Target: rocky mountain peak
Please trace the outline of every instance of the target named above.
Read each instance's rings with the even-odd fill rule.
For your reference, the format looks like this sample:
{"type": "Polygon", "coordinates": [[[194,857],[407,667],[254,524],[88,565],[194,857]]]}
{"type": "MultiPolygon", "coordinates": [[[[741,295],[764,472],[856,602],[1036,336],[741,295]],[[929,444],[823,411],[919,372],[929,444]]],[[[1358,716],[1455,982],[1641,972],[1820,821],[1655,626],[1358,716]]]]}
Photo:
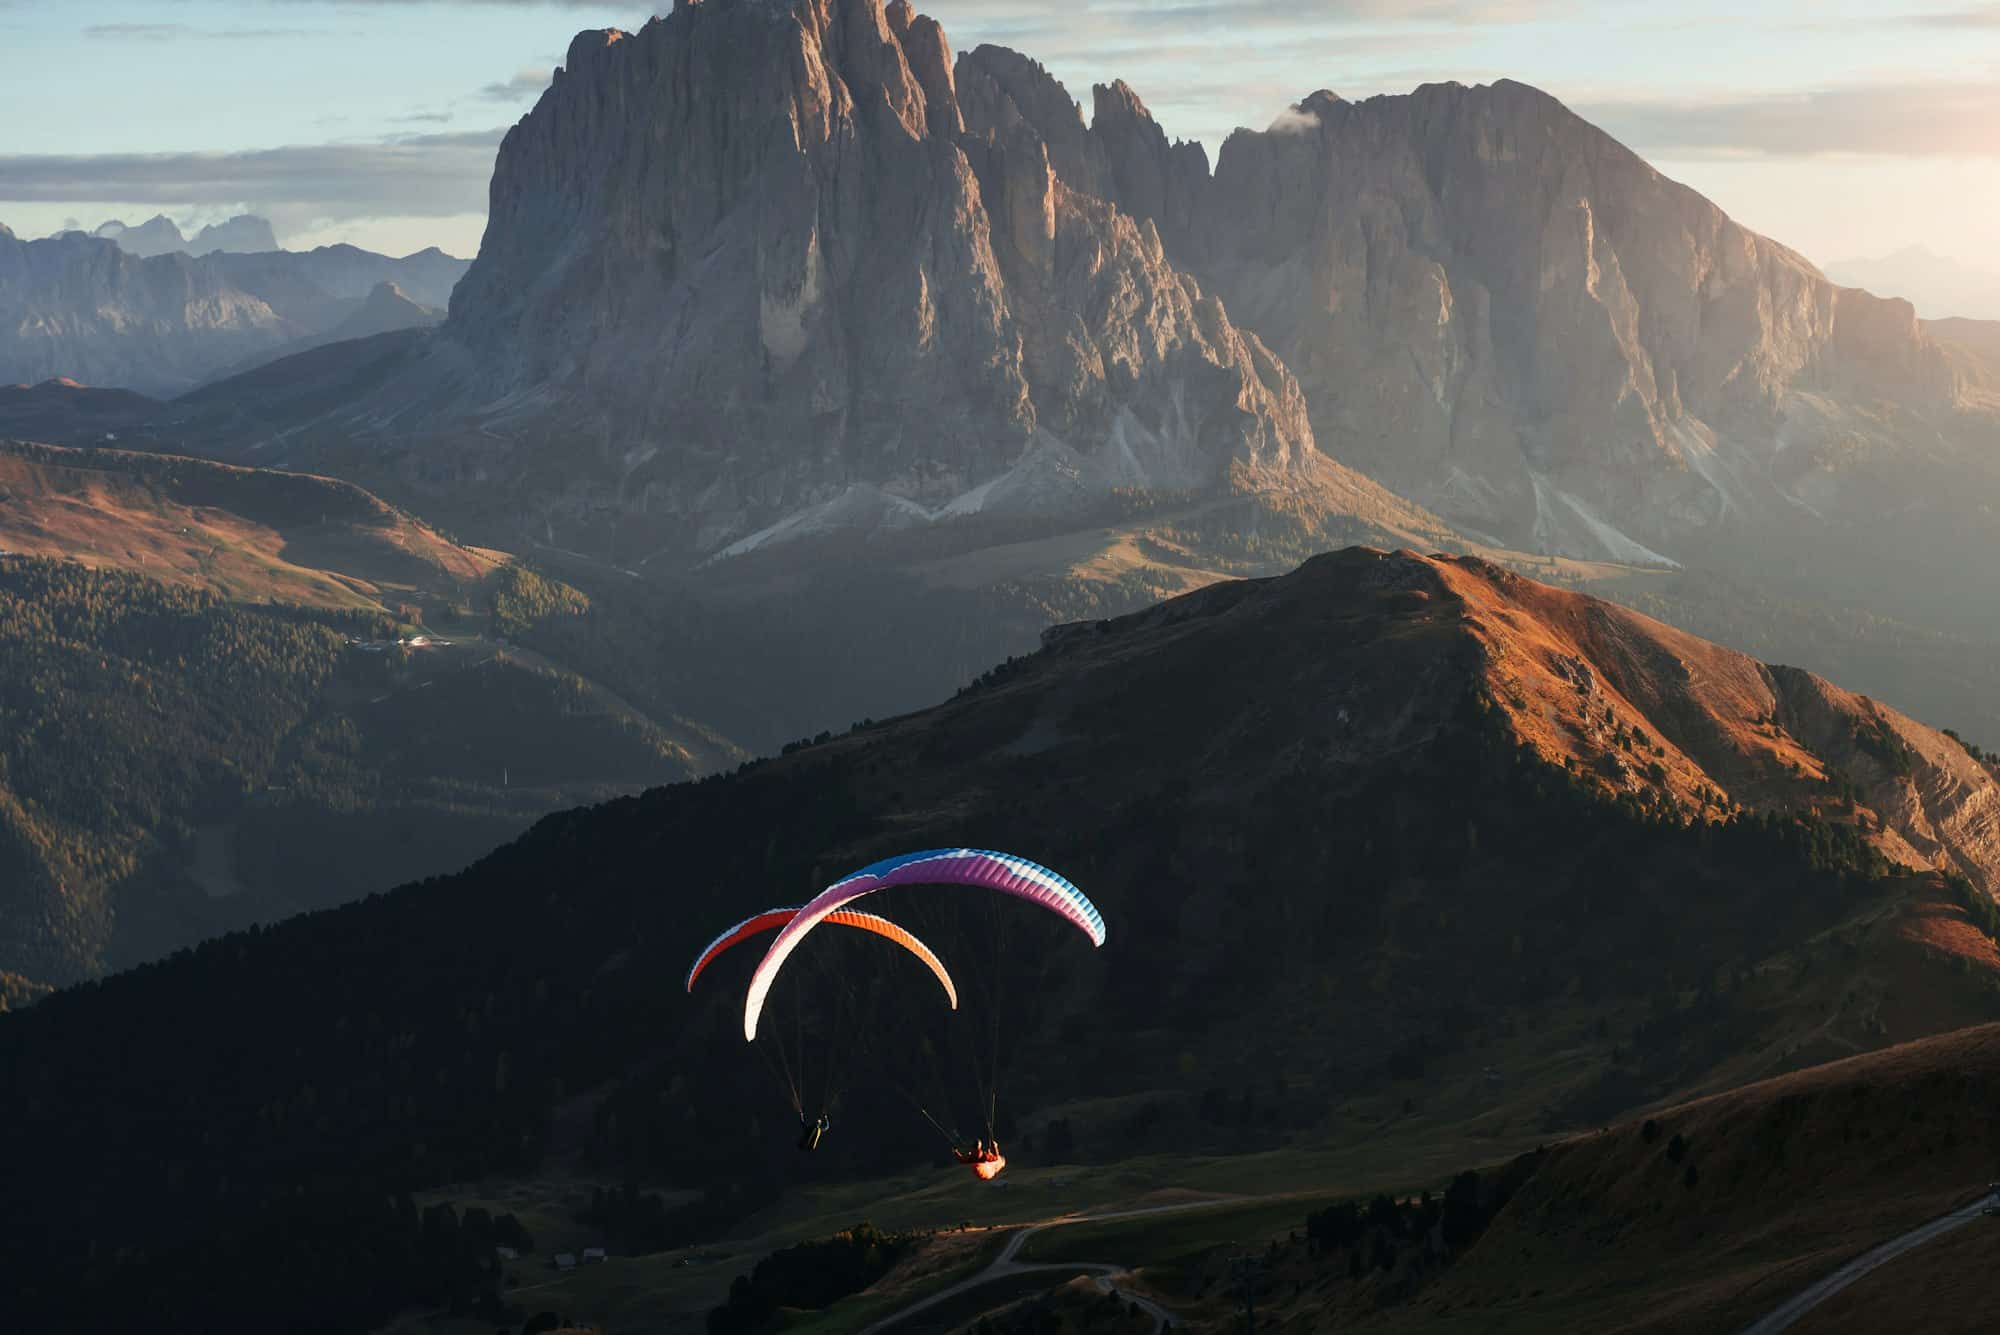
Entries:
{"type": "Polygon", "coordinates": [[[328,337],[333,340],[364,337],[405,328],[434,325],[442,319],[442,312],[413,298],[395,281],[386,279],[377,283],[346,318],[329,333],[328,337]]]}
{"type": "Polygon", "coordinates": [[[187,242],[177,225],[164,214],[157,214],[137,226],[128,226],[118,219],[110,220],[99,226],[92,235],[114,241],[120,248],[132,254],[145,257],[187,250],[187,242]]]}
{"type": "MultiPolygon", "coordinates": [[[[990,47],[955,59],[940,27],[907,4],[873,0],[708,0],[682,5],[633,34],[583,33],[540,103],[506,136],[495,167],[487,238],[454,300],[436,363],[470,368],[462,402],[572,403],[583,408],[619,497],[697,552],[745,540],[821,507],[934,521],[975,513],[1072,511],[1119,488],[1224,486],[1231,467],[1312,467],[1311,433],[1294,380],[1259,341],[1235,327],[1220,300],[1170,262],[1155,224],[1107,201],[1109,160],[1090,146],[1077,108],[1038,65],[990,47]]],[[[1128,88],[1122,93],[1135,135],[1152,123],[1128,88]]],[[[1165,174],[1148,198],[1174,199],[1165,174]]]]}
{"type": "Polygon", "coordinates": [[[279,250],[279,245],[270,221],[256,215],[240,214],[219,223],[204,226],[187,245],[191,254],[202,255],[217,251],[244,253],[264,253],[279,250]]]}
{"type": "Polygon", "coordinates": [[[628,32],[615,28],[584,30],[576,34],[567,50],[564,64],[557,72],[580,73],[590,58],[595,54],[606,50],[629,36],[628,32]]]}
{"type": "Polygon", "coordinates": [[[1157,222],[1171,259],[1221,295],[1235,320],[1257,331],[1303,381],[1321,448],[1433,507],[1520,546],[1639,561],[1664,560],[1694,533],[1791,508],[1805,452],[1783,457],[1780,442],[1849,431],[1822,412],[1828,394],[1891,398],[1918,411],[1950,411],[1962,388],[1907,306],[1836,287],[1797,254],[1746,229],[1539,90],[1508,79],[1489,85],[1429,84],[1409,94],[1350,103],[1323,89],[1294,105],[1265,131],[1237,130],[1223,145],[1212,179],[1186,147],[1171,150],[1136,98],[1105,89],[1083,151],[1108,198],[1157,222]]]}
{"type": "Polygon", "coordinates": [[[1052,74],[1041,64],[1011,49],[983,44],[958,58],[957,79],[966,127],[975,134],[1004,136],[1024,129],[1044,142],[1053,170],[1073,189],[1103,197],[1109,193],[1100,154],[1092,143],[1080,109],[1052,74]]]}
{"type": "Polygon", "coordinates": [[[134,228],[117,219],[105,221],[90,234],[94,237],[115,242],[123,251],[143,257],[180,252],[199,256],[218,251],[239,252],[270,252],[280,249],[269,220],[250,214],[235,215],[222,222],[203,226],[190,241],[169,216],[158,214],[134,228]]]}
{"type": "MultiPolygon", "coordinates": [[[[550,87],[500,146],[484,245],[437,336],[398,342],[401,371],[370,383],[339,428],[444,437],[425,457],[435,478],[494,477],[545,541],[559,527],[644,548],[698,558],[827,528],[936,524],[981,514],[1080,515],[1116,491],[1233,487],[1247,469],[1286,484],[1340,461],[1499,546],[1662,566],[1739,540],[1760,569],[1803,537],[1862,527],[1890,559],[1940,527],[1904,517],[1958,505],[2000,429],[1990,374],[1974,352],[1941,350],[1907,304],[1839,287],[1788,248],[1749,231],[1542,92],[1519,82],[1435,85],[1356,102],[1315,90],[1262,129],[1237,131],[1211,164],[1200,144],[1173,143],[1134,88],[1115,80],[1092,89],[1089,118],[1042,64],[995,45],[954,55],[941,29],[902,0],[702,0],[638,29],[580,34],[550,87]],[[560,486],[507,489],[531,474],[560,486]]],[[[1985,532],[1968,504],[1952,531],[1985,532]]]]}
{"type": "Polygon", "coordinates": [[[958,104],[952,66],[952,53],[942,28],[934,19],[917,13],[907,0],[892,0],[885,11],[888,22],[912,71],[924,93],[927,128],[933,136],[948,137],[964,131],[963,117],[958,104]]]}
{"type": "Polygon", "coordinates": [[[1168,236],[1184,236],[1208,187],[1210,172],[1206,151],[1199,142],[1172,142],[1137,95],[1122,79],[1094,87],[1091,137],[1103,159],[1111,198],[1140,217],[1154,219],[1168,236]]]}
{"type": "Polygon", "coordinates": [[[1150,122],[1154,118],[1135,90],[1121,78],[1106,84],[1093,85],[1093,120],[1111,114],[1127,116],[1150,122]]]}

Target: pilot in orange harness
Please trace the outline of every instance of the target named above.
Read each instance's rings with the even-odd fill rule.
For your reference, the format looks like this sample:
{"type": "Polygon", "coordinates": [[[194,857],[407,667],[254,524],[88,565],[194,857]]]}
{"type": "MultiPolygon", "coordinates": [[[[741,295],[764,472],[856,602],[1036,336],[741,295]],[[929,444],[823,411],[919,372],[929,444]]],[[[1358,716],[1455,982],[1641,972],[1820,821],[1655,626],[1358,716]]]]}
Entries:
{"type": "Polygon", "coordinates": [[[972,1150],[953,1149],[954,1157],[961,1163],[971,1168],[974,1173],[983,1180],[991,1180],[1005,1168],[1007,1161],[998,1148],[997,1141],[979,1139],[972,1150]]]}

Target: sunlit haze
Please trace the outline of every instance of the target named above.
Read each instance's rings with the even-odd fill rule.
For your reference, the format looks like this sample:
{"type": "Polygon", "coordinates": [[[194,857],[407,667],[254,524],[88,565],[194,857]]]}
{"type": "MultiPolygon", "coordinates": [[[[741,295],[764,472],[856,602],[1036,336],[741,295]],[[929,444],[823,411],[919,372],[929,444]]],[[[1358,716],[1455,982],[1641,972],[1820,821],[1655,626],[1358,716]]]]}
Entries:
{"type": "MultiPolygon", "coordinates": [[[[1902,4],[1555,3],[1550,0],[1341,0],[1337,3],[939,0],[926,6],[961,51],[984,41],[1013,46],[1040,58],[1086,106],[1090,83],[1125,78],[1175,137],[1202,139],[1213,155],[1234,126],[1263,127],[1285,106],[1321,86],[1353,99],[1445,80],[1521,79],[1548,91],[1741,219],[1823,263],[1921,245],[1974,267],[1995,268],[1995,220],[2000,214],[2000,7],[1925,0],[1902,4]]],[[[484,226],[485,186],[497,137],[532,104],[577,29],[643,24],[646,11],[618,5],[479,2],[236,0],[69,5],[0,2],[0,37],[10,52],[0,114],[12,129],[0,159],[0,219],[24,236],[165,212],[186,229],[244,210],[270,216],[287,247],[343,240],[398,254],[432,244],[470,256],[484,226]]]]}

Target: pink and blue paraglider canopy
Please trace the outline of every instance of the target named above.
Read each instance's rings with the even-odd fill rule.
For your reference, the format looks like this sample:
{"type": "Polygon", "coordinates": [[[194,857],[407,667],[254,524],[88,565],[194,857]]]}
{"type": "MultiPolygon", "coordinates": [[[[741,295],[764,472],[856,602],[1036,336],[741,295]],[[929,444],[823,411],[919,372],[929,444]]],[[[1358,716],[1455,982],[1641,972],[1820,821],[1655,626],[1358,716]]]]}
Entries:
{"type": "Polygon", "coordinates": [[[1022,898],[1063,916],[1100,947],[1107,936],[1104,920],[1090,900],[1070,881],[1042,865],[1008,853],[965,848],[920,851],[884,859],[834,882],[799,910],[779,932],[752,976],[746,999],[744,1022],[745,1039],[754,1040],[763,1005],[782,965],[804,937],[823,920],[849,902],[882,889],[911,885],[957,885],[990,889],[1022,898]]]}

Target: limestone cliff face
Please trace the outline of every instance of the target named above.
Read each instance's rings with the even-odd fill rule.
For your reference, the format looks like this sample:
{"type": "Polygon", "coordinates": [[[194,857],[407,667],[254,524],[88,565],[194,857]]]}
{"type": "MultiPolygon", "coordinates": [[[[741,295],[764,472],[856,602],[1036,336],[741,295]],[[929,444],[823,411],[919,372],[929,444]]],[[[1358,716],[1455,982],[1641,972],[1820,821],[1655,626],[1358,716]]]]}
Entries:
{"type": "Polygon", "coordinates": [[[1090,125],[1039,65],[984,47],[960,59],[960,84],[983,83],[974,123],[1037,125],[1076,175],[1127,212],[1156,222],[1170,257],[1220,294],[1239,325],[1256,331],[1301,380],[1320,448],[1448,516],[1527,547],[1638,560],[1685,549],[1715,528],[1827,503],[1864,505],[1840,450],[1879,432],[1880,403],[1904,414],[1951,414],[1966,405],[1966,378],[1922,330],[1909,304],[1835,286],[1797,254],[1740,226],[1541,92],[1509,80],[1478,88],[1442,84],[1355,104],[1324,90],[1303,99],[1266,132],[1237,131],[1224,145],[1211,178],[1198,145],[1171,145],[1128,87],[1097,86],[1090,125]]]}
{"type": "Polygon", "coordinates": [[[865,0],[712,0],[682,5],[637,33],[595,32],[578,36],[547,94],[502,143],[493,180],[488,233],[429,360],[462,369],[461,404],[516,418],[524,439],[558,417],[591,456],[572,466],[665,529],[663,540],[705,551],[862,487],[889,506],[1051,512],[1121,486],[1195,488],[1219,483],[1233,467],[1281,471],[1314,465],[1311,430],[1297,381],[1198,282],[1169,263],[1157,230],[1069,177],[1068,144],[1027,124],[968,117],[944,33],[905,4],[865,0]]]}
{"type": "Polygon", "coordinates": [[[1211,187],[1208,155],[1199,143],[1171,143],[1135,91],[1121,80],[1093,87],[1093,115],[1088,125],[1062,85],[1039,63],[1006,48],[983,45],[959,57],[956,75],[967,125],[977,132],[1002,135],[1027,131],[1045,140],[1055,172],[1072,188],[1115,202],[1124,212],[1153,221],[1162,233],[1178,242],[1189,237],[1196,212],[1206,207],[1211,187]]]}
{"type": "Polygon", "coordinates": [[[549,540],[698,558],[814,531],[937,523],[967,514],[1077,515],[1112,491],[1333,483],[1349,509],[1393,509],[1512,547],[1643,563],[1713,557],[1751,570],[1790,560],[1843,600],[1859,582],[1975,620],[2000,611],[1991,583],[1960,574],[1991,564],[1990,498],[2000,493],[2000,391],[1981,356],[1927,334],[1907,303],[1836,286],[1795,253],[1746,229],[1541,93],[1517,83],[1434,86],[1359,103],[1312,93],[1264,132],[1238,131],[1210,167],[1201,146],[1173,143],[1122,81],[1093,88],[1089,118],[1040,64],[995,46],[955,56],[938,25],[896,0],[701,0],[631,33],[581,34],[551,86],[498,151],[485,244],[437,336],[410,341],[356,384],[304,393],[319,421],[257,417],[259,459],[317,468],[365,456],[417,486],[478,492],[549,540]]]}
{"type": "Polygon", "coordinates": [[[1219,158],[1211,205],[1184,234],[1185,246],[1249,325],[1262,331],[1301,376],[1327,449],[1462,516],[1554,548],[1625,556],[1599,526],[1670,548],[1770,488],[1781,434],[1796,397],[1838,394],[1947,406],[1954,379],[1906,304],[1835,287],[1797,254],[1743,227],[1535,89],[1506,81],[1481,89],[1444,85],[1358,104],[1316,93],[1270,132],[1232,135],[1219,158]]]}

